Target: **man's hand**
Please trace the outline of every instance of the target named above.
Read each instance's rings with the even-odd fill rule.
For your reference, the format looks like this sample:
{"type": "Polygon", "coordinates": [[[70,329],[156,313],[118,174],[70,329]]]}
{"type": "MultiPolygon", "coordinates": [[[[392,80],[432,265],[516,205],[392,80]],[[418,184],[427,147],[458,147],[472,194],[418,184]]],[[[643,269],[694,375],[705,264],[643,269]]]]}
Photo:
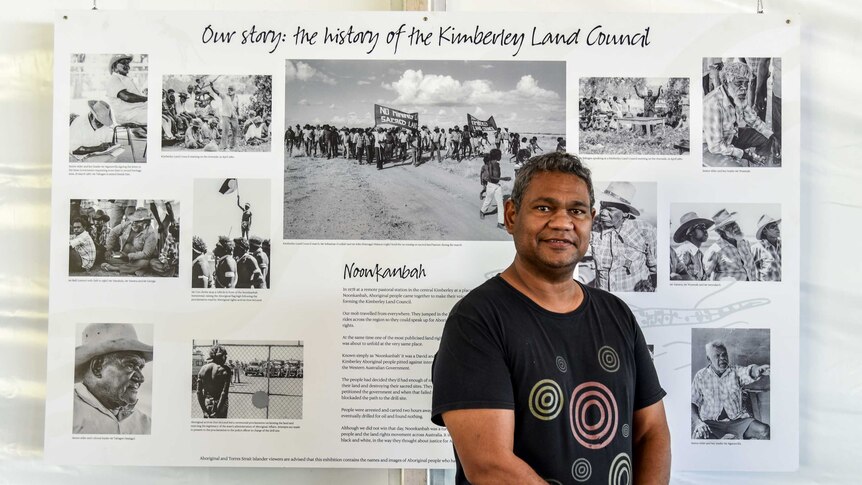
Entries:
{"type": "Polygon", "coordinates": [[[769,139],[769,145],[770,153],[774,161],[775,160],[779,160],[781,157],[781,150],[780,143],[773,133],[769,139]]]}
{"type": "Polygon", "coordinates": [[[770,375],[770,365],[766,364],[768,365],[754,366],[752,369],[752,376],[754,379],[758,379],[763,376],[767,376],[770,375]]]}
{"type": "Polygon", "coordinates": [[[692,436],[693,439],[708,439],[711,434],[711,430],[707,424],[702,421],[697,420],[692,436]]]}

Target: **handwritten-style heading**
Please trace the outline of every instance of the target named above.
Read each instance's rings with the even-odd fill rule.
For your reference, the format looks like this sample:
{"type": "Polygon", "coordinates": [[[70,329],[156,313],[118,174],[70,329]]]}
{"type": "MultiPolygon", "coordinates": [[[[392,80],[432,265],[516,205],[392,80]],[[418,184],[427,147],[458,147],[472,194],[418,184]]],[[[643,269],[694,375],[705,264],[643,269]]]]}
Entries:
{"type": "Polygon", "coordinates": [[[547,30],[536,26],[524,31],[511,30],[506,28],[486,28],[479,25],[463,30],[453,26],[439,26],[432,29],[425,29],[403,23],[395,29],[381,31],[357,28],[353,25],[343,26],[326,26],[320,31],[299,25],[291,32],[252,25],[241,31],[220,28],[209,24],[202,29],[201,40],[203,44],[234,44],[262,47],[272,54],[285,42],[297,46],[357,46],[366,54],[372,54],[379,48],[391,49],[393,55],[406,46],[410,48],[458,47],[465,46],[494,46],[510,48],[512,57],[518,56],[525,48],[540,48],[546,46],[562,46],[585,45],[590,47],[613,46],[624,46],[645,48],[650,45],[650,26],[633,31],[617,32],[607,29],[602,25],[596,25],[588,29],[580,28],[560,32],[547,30]]]}

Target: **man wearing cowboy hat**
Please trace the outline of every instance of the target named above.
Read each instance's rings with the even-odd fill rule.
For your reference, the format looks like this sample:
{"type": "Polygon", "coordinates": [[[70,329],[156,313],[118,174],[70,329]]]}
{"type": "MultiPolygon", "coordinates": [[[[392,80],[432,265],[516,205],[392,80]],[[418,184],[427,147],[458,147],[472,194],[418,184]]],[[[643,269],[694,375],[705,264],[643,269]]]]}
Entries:
{"type": "Polygon", "coordinates": [[[780,230],[779,226],[781,219],[774,219],[768,215],[764,214],[759,219],[755,235],[758,241],[753,248],[753,260],[757,277],[757,281],[781,281],[781,247],[780,230]]]}
{"type": "Polygon", "coordinates": [[[245,132],[244,139],[247,145],[258,145],[264,142],[264,134],[263,119],[259,116],[255,116],[248,125],[245,132]]]}
{"type": "Polygon", "coordinates": [[[147,208],[139,207],[129,216],[127,221],[115,226],[108,235],[106,251],[112,252],[101,266],[104,271],[119,272],[123,274],[135,274],[141,277],[149,267],[151,259],[157,256],[159,236],[150,223],[151,217],[147,208]]]}
{"type": "Polygon", "coordinates": [[[131,55],[119,54],[111,57],[109,65],[110,78],[106,84],[106,97],[113,111],[116,123],[121,124],[132,123],[147,126],[147,96],[144,96],[133,80],[128,76],[130,69],[131,55]]]}
{"type": "Polygon", "coordinates": [[[631,203],[637,190],[631,182],[611,182],[600,196],[600,210],[591,236],[590,247],[596,266],[595,286],[611,292],[655,291],[657,270],[655,229],[647,223],[636,218],[641,214],[631,203]]]}
{"type": "Polygon", "coordinates": [[[680,244],[675,248],[671,248],[672,255],[676,257],[676,261],[671,270],[670,280],[687,280],[702,281],[707,279],[704,263],[704,255],[700,248],[703,243],[708,239],[708,229],[714,224],[712,220],[698,217],[695,212],[688,212],[681,217],[679,226],[673,234],[673,242],[680,244]]]}
{"type": "Polygon", "coordinates": [[[110,221],[110,217],[102,210],[100,209],[95,212],[93,219],[93,223],[88,231],[96,247],[96,263],[99,264],[104,261],[105,257],[107,240],[110,230],[106,223],[110,221]]]}
{"type": "Polygon", "coordinates": [[[73,412],[73,434],[150,434],[151,418],[136,408],[139,390],[145,379],[142,373],[144,366],[153,359],[153,347],[140,341],[132,325],[115,323],[89,324],[83,331],[81,345],[75,349],[75,378],[73,412]]]}
{"type": "Polygon", "coordinates": [[[113,146],[113,131],[110,127],[113,123],[110,107],[104,101],[88,100],[89,111],[86,116],[78,116],[70,125],[70,146],[72,155],[86,155],[105,151],[113,146]]]}
{"type": "Polygon", "coordinates": [[[755,276],[752,251],[749,242],[745,240],[736,219],[736,212],[730,212],[725,209],[721,209],[712,218],[716,232],[721,238],[707,250],[705,270],[712,280],[719,281],[755,281],[755,276]]]}
{"type": "Polygon", "coordinates": [[[203,122],[198,118],[194,118],[185,133],[184,140],[184,144],[185,148],[194,149],[202,148],[206,145],[207,141],[204,135],[203,128],[203,122]]]}

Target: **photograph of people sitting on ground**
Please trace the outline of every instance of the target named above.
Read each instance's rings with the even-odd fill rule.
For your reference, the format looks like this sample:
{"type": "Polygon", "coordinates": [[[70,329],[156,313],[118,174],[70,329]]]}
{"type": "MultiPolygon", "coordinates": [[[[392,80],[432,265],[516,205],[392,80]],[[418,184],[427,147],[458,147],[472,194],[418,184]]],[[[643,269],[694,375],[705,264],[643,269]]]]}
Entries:
{"type": "Polygon", "coordinates": [[[579,144],[580,154],[649,155],[681,155],[690,152],[689,91],[689,78],[630,78],[622,77],[602,78],[580,78],[579,119],[580,135],[579,144]]]}
{"type": "Polygon", "coordinates": [[[164,77],[162,91],[162,118],[170,128],[162,134],[162,152],[206,151],[211,152],[269,152],[271,148],[271,127],[272,99],[271,76],[259,75],[168,75],[164,77]]]}
{"type": "Polygon", "coordinates": [[[157,200],[77,199],[70,200],[69,277],[178,277],[179,253],[178,245],[180,234],[179,201],[157,200]]]}
{"type": "Polygon", "coordinates": [[[565,150],[565,62],[538,61],[442,61],[292,60],[286,61],[284,213],[284,239],[387,240],[510,240],[503,223],[503,204],[511,192],[514,175],[531,156],[565,150]]]}
{"type": "Polygon", "coordinates": [[[71,69],[69,133],[70,142],[69,149],[71,162],[110,163],[146,163],[147,151],[147,115],[148,99],[147,92],[148,54],[72,54],[71,59],[71,69]]]}
{"type": "Polygon", "coordinates": [[[704,96],[703,103],[703,167],[781,167],[781,58],[763,58],[741,57],[737,58],[704,58],[702,83],[704,96]]]}

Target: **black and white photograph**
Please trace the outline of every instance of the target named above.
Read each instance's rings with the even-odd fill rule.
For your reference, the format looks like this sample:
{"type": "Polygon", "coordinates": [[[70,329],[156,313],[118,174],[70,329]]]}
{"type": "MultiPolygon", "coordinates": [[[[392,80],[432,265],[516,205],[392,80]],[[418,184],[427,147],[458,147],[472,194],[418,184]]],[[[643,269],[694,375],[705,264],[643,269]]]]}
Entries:
{"type": "Polygon", "coordinates": [[[688,78],[589,77],[579,79],[579,150],[582,155],[600,154],[615,155],[683,155],[690,152],[690,82],[688,78]]]}
{"type": "MultiPolygon", "coordinates": [[[[142,163],[147,161],[148,103],[148,87],[147,83],[149,60],[148,54],[89,54],[81,53],[71,55],[71,71],[69,133],[69,162],[114,163],[142,163]]],[[[163,131],[168,127],[163,119],[163,131]]]]}
{"type": "Polygon", "coordinates": [[[773,168],[781,166],[781,58],[741,57],[703,57],[703,166],[732,168],[745,167],[773,168]]]}
{"type": "Polygon", "coordinates": [[[191,419],[202,419],[259,420],[264,419],[286,420],[303,419],[304,346],[302,341],[251,341],[195,339],[192,348],[192,370],[191,419]]]}
{"type": "Polygon", "coordinates": [[[597,210],[593,223],[590,246],[585,256],[578,265],[577,279],[586,285],[614,292],[654,292],[657,284],[656,234],[657,220],[657,184],[653,182],[607,181],[594,181],[597,210]]]}
{"type": "Polygon", "coordinates": [[[691,440],[770,440],[770,329],[694,328],[691,334],[692,353],[691,370],[691,440]]]}
{"type": "Polygon", "coordinates": [[[503,204],[511,192],[515,172],[533,155],[565,150],[565,62],[554,61],[475,61],[447,60],[401,61],[367,60],[290,60],[286,62],[284,209],[284,238],[294,240],[509,240],[503,224],[503,204]]]}
{"type": "Polygon", "coordinates": [[[781,204],[747,204],[695,203],[689,204],[675,203],[670,205],[670,280],[679,282],[722,281],[781,282],[781,204]]]}
{"type": "Polygon", "coordinates": [[[194,211],[192,247],[193,258],[191,276],[191,288],[210,289],[270,289],[270,273],[271,265],[270,240],[271,222],[270,181],[266,179],[229,179],[197,179],[194,183],[194,211]]]}
{"type": "Polygon", "coordinates": [[[152,422],[153,326],[145,324],[110,323],[77,324],[75,343],[74,393],[72,434],[95,435],[150,435],[152,422]]]}
{"type": "Polygon", "coordinates": [[[180,236],[180,202],[175,200],[130,199],[71,199],[70,204],[69,235],[69,277],[177,277],[180,257],[178,244],[180,236]]]}
{"type": "Polygon", "coordinates": [[[162,133],[161,144],[163,152],[271,152],[272,96],[272,77],[268,75],[167,75],[163,78],[162,95],[162,116],[169,128],[162,133]]]}

